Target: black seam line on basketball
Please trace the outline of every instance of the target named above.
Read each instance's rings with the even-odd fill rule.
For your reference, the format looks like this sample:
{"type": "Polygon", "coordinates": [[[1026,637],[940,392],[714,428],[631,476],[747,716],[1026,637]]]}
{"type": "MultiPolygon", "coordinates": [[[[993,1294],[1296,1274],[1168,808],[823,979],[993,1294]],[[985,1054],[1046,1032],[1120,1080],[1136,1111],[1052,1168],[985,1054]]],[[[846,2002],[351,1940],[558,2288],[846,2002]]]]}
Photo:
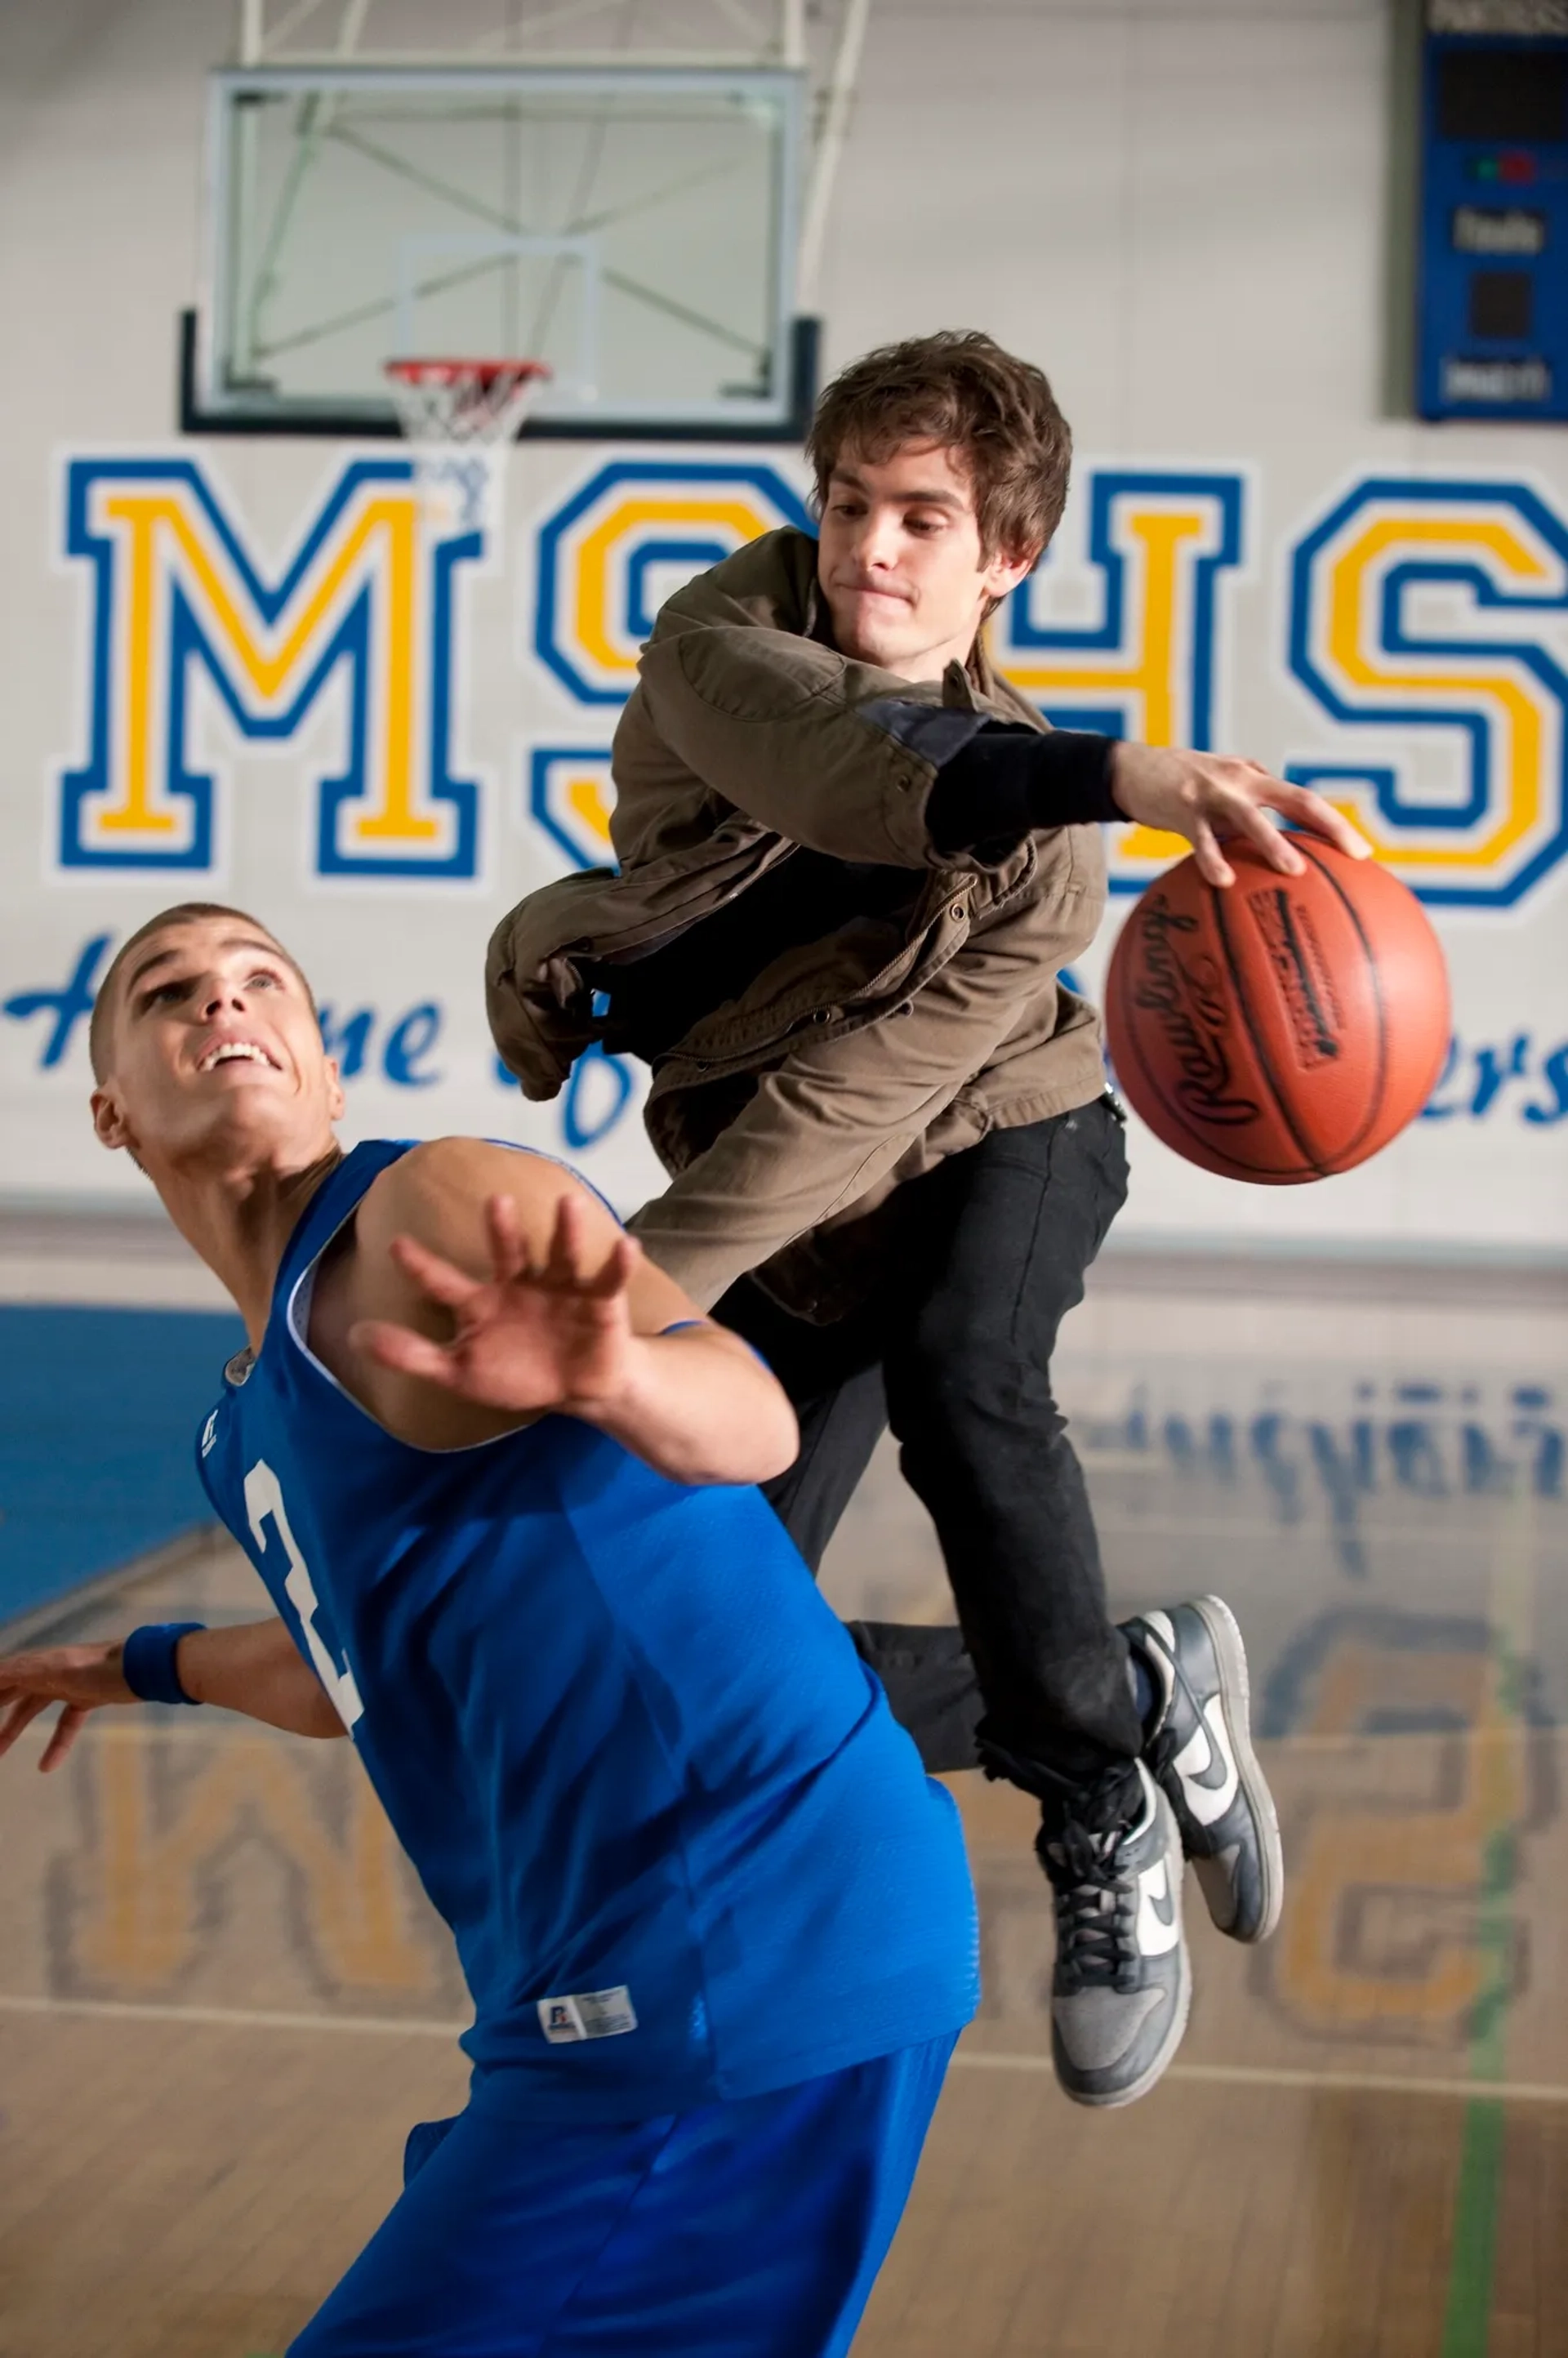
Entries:
{"type": "MultiPolygon", "coordinates": [[[[1304,1179],[1323,1175],[1311,1160],[1282,1171],[1262,1172],[1260,1167],[1229,1156],[1215,1146],[1208,1134],[1191,1120],[1184,1106],[1168,1093],[1162,1078],[1151,1065],[1136,1025],[1128,1023],[1129,1044],[1152,1096],[1167,1115],[1175,1130],[1227,1168],[1215,1175],[1230,1175],[1252,1184],[1298,1184],[1304,1179]]],[[[1129,924],[1138,921],[1136,910],[1129,924]]]]}
{"type": "Polygon", "coordinates": [[[1206,1133],[1194,1125],[1178,1101],[1172,1100],[1157,1073],[1152,1069],[1135,1029],[1130,1025],[1128,1033],[1130,1050],[1152,1097],[1169,1117],[1174,1128],[1226,1168],[1214,1175],[1229,1175],[1252,1184],[1298,1184],[1303,1178],[1322,1175],[1312,1163],[1281,1171],[1268,1172],[1227,1155],[1217,1148],[1206,1133]]]}
{"type": "Polygon", "coordinates": [[[1239,888],[1208,886],[1214,904],[1217,930],[1238,1007],[1255,1052],[1260,1080],[1273,1102],[1281,1121],[1302,1156],[1305,1167],[1318,1178],[1328,1174],[1299,1128],[1271,1072],[1265,1045],[1253,1022],[1249,998],[1238,973],[1225,914],[1227,892],[1239,888]]]}
{"type": "Polygon", "coordinates": [[[1297,848],[1329,885],[1346,913],[1361,945],[1378,1013],[1378,1057],[1371,1109],[1361,1126],[1347,1142],[1344,1153],[1351,1152],[1374,1127],[1383,1111],[1387,1083],[1387,1015],[1377,959],[1356,907],[1334,873],[1299,835],[1294,839],[1297,848]]]}

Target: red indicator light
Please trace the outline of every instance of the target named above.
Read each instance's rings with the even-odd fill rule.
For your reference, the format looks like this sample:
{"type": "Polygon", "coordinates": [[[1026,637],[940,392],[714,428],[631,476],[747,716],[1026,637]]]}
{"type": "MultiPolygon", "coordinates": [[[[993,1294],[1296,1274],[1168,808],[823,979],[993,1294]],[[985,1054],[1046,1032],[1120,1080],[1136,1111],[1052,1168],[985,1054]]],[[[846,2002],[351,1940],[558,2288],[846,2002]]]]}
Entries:
{"type": "Polygon", "coordinates": [[[1523,185],[1532,183],[1536,176],[1536,158],[1528,151],[1504,151],[1498,158],[1498,177],[1504,182],[1510,185],[1523,185]]]}

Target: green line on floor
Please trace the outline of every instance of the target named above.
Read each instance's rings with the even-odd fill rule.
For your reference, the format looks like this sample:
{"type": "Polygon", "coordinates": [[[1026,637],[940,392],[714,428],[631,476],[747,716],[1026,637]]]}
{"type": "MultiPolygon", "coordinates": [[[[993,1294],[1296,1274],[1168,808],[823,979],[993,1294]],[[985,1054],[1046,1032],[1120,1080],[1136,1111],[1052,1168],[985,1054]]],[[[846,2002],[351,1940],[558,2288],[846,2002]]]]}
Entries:
{"type": "Polygon", "coordinates": [[[1472,2101],[1465,2112],[1451,2249],[1449,2289],[1441,2358],[1486,2358],[1490,2326],[1505,2125],[1505,2107],[1496,2100],[1472,2101]]]}
{"type": "MultiPolygon", "coordinates": [[[[1486,2358],[1491,2319],[1506,2130],[1506,2107],[1496,2098],[1476,2098],[1466,2106],[1463,2126],[1459,2176],[1453,2221],[1449,2288],[1441,2358],[1486,2358]]],[[[1469,2066],[1475,2078],[1495,2080],[1504,2077],[1507,2017],[1511,1983],[1512,1923],[1509,1903],[1517,1869],[1516,1841],[1510,1828],[1492,1834],[1485,1847],[1481,1909],[1477,1939],[1485,1958],[1484,1980],[1476,2008],[1469,2066]]]]}
{"type": "MultiPolygon", "coordinates": [[[[1491,2317],[1506,2125],[1506,2108],[1498,2099],[1476,2098],[1465,2109],[1452,2232],[1449,2289],[1441,2358],[1486,2358],[1491,2317]]],[[[1484,1980],[1477,2002],[1470,2059],[1471,2074],[1477,2079],[1498,2080],[1504,2075],[1512,1932],[1509,1901],[1517,1867],[1515,1838],[1509,1828],[1494,1833],[1486,1844],[1477,1941],[1485,1958],[1484,1980]]]]}
{"type": "MultiPolygon", "coordinates": [[[[1440,2358],[1487,2358],[1490,2334],[1507,2125],[1506,2106],[1497,2099],[1478,2096],[1465,2106],[1453,2221],[1448,2292],[1440,2358]]],[[[1476,1942],[1483,1961],[1468,2061],[1472,2079],[1495,2082],[1506,2078],[1508,2011],[1512,1992],[1512,1898],[1519,1866],[1514,1809],[1496,1787],[1482,1795],[1483,1814],[1499,1813],[1485,1833],[1476,1942]]],[[[1494,1568],[1492,1608],[1495,1682],[1477,1729],[1520,1725],[1525,1673],[1531,1639],[1532,1514],[1525,1484],[1521,1481],[1506,1517],[1494,1568]]]]}

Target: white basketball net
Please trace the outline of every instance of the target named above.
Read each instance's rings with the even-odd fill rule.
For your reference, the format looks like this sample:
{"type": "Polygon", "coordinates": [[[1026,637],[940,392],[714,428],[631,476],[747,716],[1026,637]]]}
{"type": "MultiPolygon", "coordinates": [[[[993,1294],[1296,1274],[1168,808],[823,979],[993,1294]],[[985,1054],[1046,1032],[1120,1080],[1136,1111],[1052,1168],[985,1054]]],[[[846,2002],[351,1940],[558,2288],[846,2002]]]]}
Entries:
{"type": "Polygon", "coordinates": [[[552,373],[544,364],[531,361],[394,360],[384,364],[384,372],[405,438],[418,444],[492,444],[512,439],[536,389],[552,373]]]}

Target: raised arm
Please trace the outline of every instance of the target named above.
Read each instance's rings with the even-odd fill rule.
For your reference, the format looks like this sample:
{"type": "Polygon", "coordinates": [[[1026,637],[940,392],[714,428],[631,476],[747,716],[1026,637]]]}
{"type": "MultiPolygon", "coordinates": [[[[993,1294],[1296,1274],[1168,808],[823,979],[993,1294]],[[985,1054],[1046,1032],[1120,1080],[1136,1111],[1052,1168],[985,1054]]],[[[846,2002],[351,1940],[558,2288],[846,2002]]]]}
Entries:
{"type": "MultiPolygon", "coordinates": [[[[1045,732],[1020,698],[1015,723],[945,706],[941,693],[849,658],[803,633],[806,579],[797,577],[789,612],[774,611],[758,587],[776,578],[780,560],[756,543],[687,586],[665,605],[640,663],[639,682],[616,733],[616,774],[633,786],[653,737],[727,801],[795,841],[841,859],[920,868],[994,866],[1030,831],[1124,818],[1187,838],[1208,882],[1225,886],[1233,877],[1219,844],[1225,837],[1249,839],[1278,870],[1294,873],[1303,863],[1267,814],[1315,831],[1354,858],[1370,849],[1340,812],[1310,790],[1275,778],[1259,763],[1206,752],[1122,743],[1092,732],[1045,732]]],[[[813,545],[802,540],[792,560],[798,572],[813,545]]]]}
{"type": "Polygon", "coordinates": [[[474,1141],[446,1140],[415,1150],[385,1173],[365,1197],[338,1302],[312,1319],[310,1342],[371,1412],[400,1437],[428,1448],[469,1445],[557,1412],[600,1428],[671,1479],[692,1484],[756,1482],[784,1470],[799,1445],[794,1415],[781,1387],[741,1342],[709,1322],[674,1282],[650,1264],[600,1202],[567,1170],[547,1161],[474,1141]]]}
{"type": "MultiPolygon", "coordinates": [[[[178,1683],[191,1702],[214,1704],[289,1732],[318,1737],[341,1736],[346,1729],[312,1670],[299,1654],[283,1620],[275,1617],[257,1624],[191,1631],[180,1638],[174,1651],[178,1683]]],[[[91,1713],[104,1706],[132,1706],[142,1701],[123,1676],[122,1639],[41,1650],[0,1659],[0,1757],[9,1750],[28,1725],[57,1702],[63,1706],[38,1765],[47,1773],[65,1759],[91,1713]]]]}

